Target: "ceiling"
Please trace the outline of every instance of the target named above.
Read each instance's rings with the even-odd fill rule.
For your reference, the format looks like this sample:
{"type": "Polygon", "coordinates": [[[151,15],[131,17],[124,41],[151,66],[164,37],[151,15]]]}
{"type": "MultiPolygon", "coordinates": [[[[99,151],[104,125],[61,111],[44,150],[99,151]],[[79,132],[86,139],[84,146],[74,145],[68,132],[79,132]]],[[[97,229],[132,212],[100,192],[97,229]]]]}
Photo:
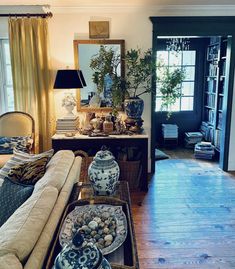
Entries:
{"type": "Polygon", "coordinates": [[[139,5],[143,6],[162,5],[162,6],[169,5],[226,5],[235,5],[235,0],[23,0],[25,1],[17,0],[0,0],[0,5],[49,5],[53,7],[75,7],[86,6],[84,7],[93,6],[139,6],[139,5]]]}

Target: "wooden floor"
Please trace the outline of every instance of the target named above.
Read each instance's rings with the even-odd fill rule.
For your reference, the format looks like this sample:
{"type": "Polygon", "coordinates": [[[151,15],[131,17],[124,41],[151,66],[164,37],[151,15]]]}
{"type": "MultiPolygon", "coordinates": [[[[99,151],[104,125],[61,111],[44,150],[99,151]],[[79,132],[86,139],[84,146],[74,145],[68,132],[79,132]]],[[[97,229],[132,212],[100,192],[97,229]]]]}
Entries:
{"type": "MultiPolygon", "coordinates": [[[[149,190],[147,194],[141,193],[132,193],[132,208],[135,227],[140,265],[140,269],[166,268],[173,269],[183,269],[187,268],[202,269],[222,269],[235,268],[235,176],[224,172],[219,169],[216,162],[200,161],[192,159],[192,152],[186,152],[181,155],[175,151],[171,159],[156,162],[156,172],[150,182],[149,190]]],[[[171,155],[170,151],[165,152],[171,155]]]]}

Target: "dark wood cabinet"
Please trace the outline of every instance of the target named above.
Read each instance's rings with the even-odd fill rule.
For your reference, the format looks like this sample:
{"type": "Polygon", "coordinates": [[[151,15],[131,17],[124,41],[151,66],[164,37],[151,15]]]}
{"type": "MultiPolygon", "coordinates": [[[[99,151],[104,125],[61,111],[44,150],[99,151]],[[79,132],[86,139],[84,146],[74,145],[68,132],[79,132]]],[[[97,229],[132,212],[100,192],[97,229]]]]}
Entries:
{"type": "Polygon", "coordinates": [[[111,135],[107,137],[91,137],[83,135],[77,135],[73,137],[67,137],[64,135],[59,134],[55,134],[52,138],[52,146],[55,152],[59,150],[70,150],[74,151],[78,150],[82,150],[87,152],[93,154],[100,150],[103,145],[107,146],[113,153],[119,148],[132,147],[136,147],[140,152],[141,173],[139,186],[142,191],[148,191],[148,135],[143,134],[139,135],[134,135],[130,136],[126,135],[111,135]]]}

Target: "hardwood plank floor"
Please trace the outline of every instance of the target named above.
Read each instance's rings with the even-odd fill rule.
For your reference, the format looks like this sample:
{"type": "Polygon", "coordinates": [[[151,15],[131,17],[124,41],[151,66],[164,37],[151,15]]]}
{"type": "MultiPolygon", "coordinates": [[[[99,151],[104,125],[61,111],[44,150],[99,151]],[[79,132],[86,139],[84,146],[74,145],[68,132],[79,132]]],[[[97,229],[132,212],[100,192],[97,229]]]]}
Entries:
{"type": "Polygon", "coordinates": [[[151,179],[148,193],[136,192],[131,194],[132,200],[132,209],[135,228],[140,266],[141,269],[156,269],[160,268],[169,269],[226,269],[235,268],[235,177],[234,173],[226,173],[219,169],[218,164],[215,162],[193,159],[192,151],[186,150],[181,151],[177,149],[173,151],[167,150],[163,151],[172,157],[169,159],[156,162],[156,172],[151,179]]]}

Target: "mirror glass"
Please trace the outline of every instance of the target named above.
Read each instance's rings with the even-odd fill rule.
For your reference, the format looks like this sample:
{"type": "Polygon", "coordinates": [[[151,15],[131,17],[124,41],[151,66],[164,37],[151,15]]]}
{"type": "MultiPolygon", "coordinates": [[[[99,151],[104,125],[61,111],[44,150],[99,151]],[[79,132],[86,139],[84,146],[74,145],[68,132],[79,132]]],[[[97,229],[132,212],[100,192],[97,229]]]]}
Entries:
{"type": "MultiPolygon", "coordinates": [[[[98,70],[98,74],[102,67],[105,61],[101,61],[97,64],[96,69],[91,67],[92,59],[94,64],[94,59],[98,63],[98,56],[100,60],[106,53],[112,52],[114,61],[116,61],[116,72],[118,76],[124,76],[124,65],[123,61],[124,55],[124,40],[74,40],[74,48],[75,68],[82,70],[87,86],[83,88],[77,90],[77,105],[78,111],[100,110],[104,110],[111,111],[112,103],[111,89],[112,85],[112,80],[108,72],[104,76],[102,85],[98,84],[94,82],[94,73],[98,70]],[[102,66],[99,68],[97,69],[97,66],[102,66]],[[101,57],[101,52],[104,54],[101,57]]],[[[106,70],[110,69],[106,66],[106,70]]]]}

